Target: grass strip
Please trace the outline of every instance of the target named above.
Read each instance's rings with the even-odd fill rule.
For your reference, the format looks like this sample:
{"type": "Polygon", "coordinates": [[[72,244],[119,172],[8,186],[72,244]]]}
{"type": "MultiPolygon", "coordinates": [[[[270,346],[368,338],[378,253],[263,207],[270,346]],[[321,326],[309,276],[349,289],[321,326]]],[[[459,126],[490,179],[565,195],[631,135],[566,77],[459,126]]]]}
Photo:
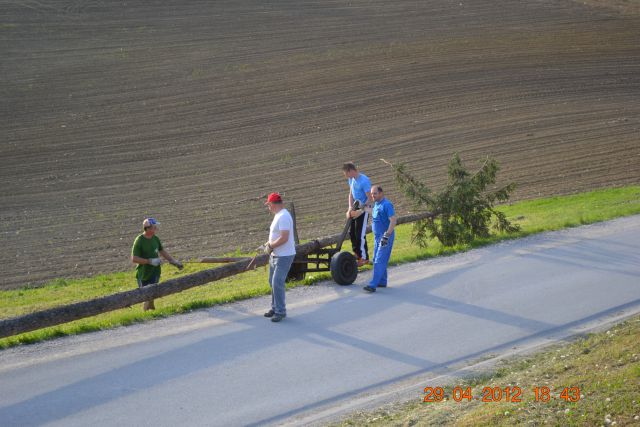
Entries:
{"type": "MultiPolygon", "coordinates": [[[[397,228],[396,242],[390,263],[395,265],[458,252],[504,240],[526,236],[531,234],[587,224],[640,213],[640,186],[628,186],[619,188],[603,189],[579,194],[518,202],[500,207],[509,219],[521,225],[522,231],[511,235],[500,234],[487,239],[478,239],[470,244],[447,248],[434,241],[426,250],[411,244],[412,225],[404,225],[397,228]]],[[[0,349],[21,344],[32,343],[57,337],[111,328],[248,298],[269,294],[266,267],[156,300],[157,311],[143,312],[141,305],[96,316],[0,340],[0,349]]],[[[0,318],[8,318],[56,306],[85,300],[135,288],[136,284],[133,270],[80,279],[56,279],[40,287],[0,291],[0,318]]],[[[169,266],[163,268],[163,280],[210,268],[212,264],[187,264],[182,273],[169,266]]],[[[308,274],[303,281],[288,284],[288,287],[308,286],[331,277],[328,273],[308,274]]],[[[233,256],[249,256],[234,252],[233,256]]]]}
{"type": "Polygon", "coordinates": [[[334,426],[423,426],[442,425],[475,426],[552,425],[561,426],[640,425],[640,349],[637,344],[640,333],[640,316],[614,326],[605,332],[580,337],[569,344],[556,345],[538,353],[505,361],[492,371],[477,378],[461,380],[456,384],[443,387],[445,400],[424,403],[424,395],[415,401],[402,404],[391,404],[384,409],[355,413],[334,426]],[[482,402],[482,396],[497,397],[498,393],[483,392],[487,387],[495,390],[495,386],[501,389],[519,387],[522,391],[519,402],[513,402],[513,392],[507,401],[504,391],[501,400],[482,402]],[[480,399],[457,401],[451,398],[454,387],[463,389],[470,388],[472,396],[480,399]],[[569,389],[566,400],[561,397],[565,388],[569,389]],[[543,387],[550,389],[547,394],[543,387]]]}

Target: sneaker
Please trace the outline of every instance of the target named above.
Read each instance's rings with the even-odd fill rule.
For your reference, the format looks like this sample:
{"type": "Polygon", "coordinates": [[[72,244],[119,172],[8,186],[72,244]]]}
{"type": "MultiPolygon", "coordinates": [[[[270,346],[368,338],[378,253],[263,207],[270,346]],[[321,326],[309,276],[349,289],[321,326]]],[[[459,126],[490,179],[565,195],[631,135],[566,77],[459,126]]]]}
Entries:
{"type": "Polygon", "coordinates": [[[385,288],[387,287],[387,284],[381,284],[376,287],[385,288]]]}
{"type": "Polygon", "coordinates": [[[363,289],[364,290],[371,293],[376,292],[376,289],[374,287],[368,286],[364,286],[363,289]]]}
{"type": "Polygon", "coordinates": [[[275,314],[274,310],[272,309],[268,311],[269,312],[264,313],[264,317],[270,318],[274,316],[275,314]]]}
{"type": "Polygon", "coordinates": [[[272,322],[279,322],[286,317],[286,315],[278,314],[274,314],[272,318],[271,319],[272,322]]]}

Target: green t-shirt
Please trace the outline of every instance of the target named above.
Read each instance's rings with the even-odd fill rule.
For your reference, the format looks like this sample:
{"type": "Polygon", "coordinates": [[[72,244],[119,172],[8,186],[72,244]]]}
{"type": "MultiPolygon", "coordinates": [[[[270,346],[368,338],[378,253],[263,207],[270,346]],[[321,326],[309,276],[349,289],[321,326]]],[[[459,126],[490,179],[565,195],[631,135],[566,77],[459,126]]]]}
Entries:
{"type": "MultiPolygon", "coordinates": [[[[134,240],[131,255],[146,259],[159,257],[159,251],[163,250],[162,244],[159,238],[154,235],[150,239],[141,234],[134,240]]],[[[149,280],[156,275],[159,277],[161,271],[161,267],[148,264],[138,264],[136,268],[136,277],[140,280],[149,280]]]]}

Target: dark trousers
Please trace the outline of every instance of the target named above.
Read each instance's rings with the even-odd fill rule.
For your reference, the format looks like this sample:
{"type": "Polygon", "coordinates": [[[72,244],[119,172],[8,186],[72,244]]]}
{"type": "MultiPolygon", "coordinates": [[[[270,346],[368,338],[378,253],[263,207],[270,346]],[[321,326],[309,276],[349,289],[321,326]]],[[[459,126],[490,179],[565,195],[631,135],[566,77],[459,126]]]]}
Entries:
{"type": "Polygon", "coordinates": [[[351,220],[350,233],[350,237],[352,245],[352,249],[356,256],[367,260],[369,259],[368,252],[368,248],[366,238],[366,230],[369,214],[366,212],[356,218],[351,220]]]}
{"type": "MultiPolygon", "coordinates": [[[[159,274],[155,276],[154,276],[147,280],[142,280],[138,278],[137,281],[138,281],[138,285],[140,288],[151,285],[158,284],[160,279],[160,275],[159,274]]],[[[143,310],[145,311],[150,310],[154,310],[155,309],[154,300],[153,299],[149,300],[148,300],[143,303],[143,310]]]]}

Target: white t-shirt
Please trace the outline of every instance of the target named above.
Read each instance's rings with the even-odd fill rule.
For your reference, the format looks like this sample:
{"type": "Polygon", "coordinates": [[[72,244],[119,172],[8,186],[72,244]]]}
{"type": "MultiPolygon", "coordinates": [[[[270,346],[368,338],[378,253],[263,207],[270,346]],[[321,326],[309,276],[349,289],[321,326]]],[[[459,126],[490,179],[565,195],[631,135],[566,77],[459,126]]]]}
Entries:
{"type": "Polygon", "coordinates": [[[284,208],[275,214],[272,222],[270,228],[269,241],[273,242],[281,236],[281,231],[288,230],[289,234],[287,242],[280,246],[274,248],[273,253],[276,256],[290,256],[296,254],[295,245],[293,226],[293,220],[288,210],[284,208]]]}

